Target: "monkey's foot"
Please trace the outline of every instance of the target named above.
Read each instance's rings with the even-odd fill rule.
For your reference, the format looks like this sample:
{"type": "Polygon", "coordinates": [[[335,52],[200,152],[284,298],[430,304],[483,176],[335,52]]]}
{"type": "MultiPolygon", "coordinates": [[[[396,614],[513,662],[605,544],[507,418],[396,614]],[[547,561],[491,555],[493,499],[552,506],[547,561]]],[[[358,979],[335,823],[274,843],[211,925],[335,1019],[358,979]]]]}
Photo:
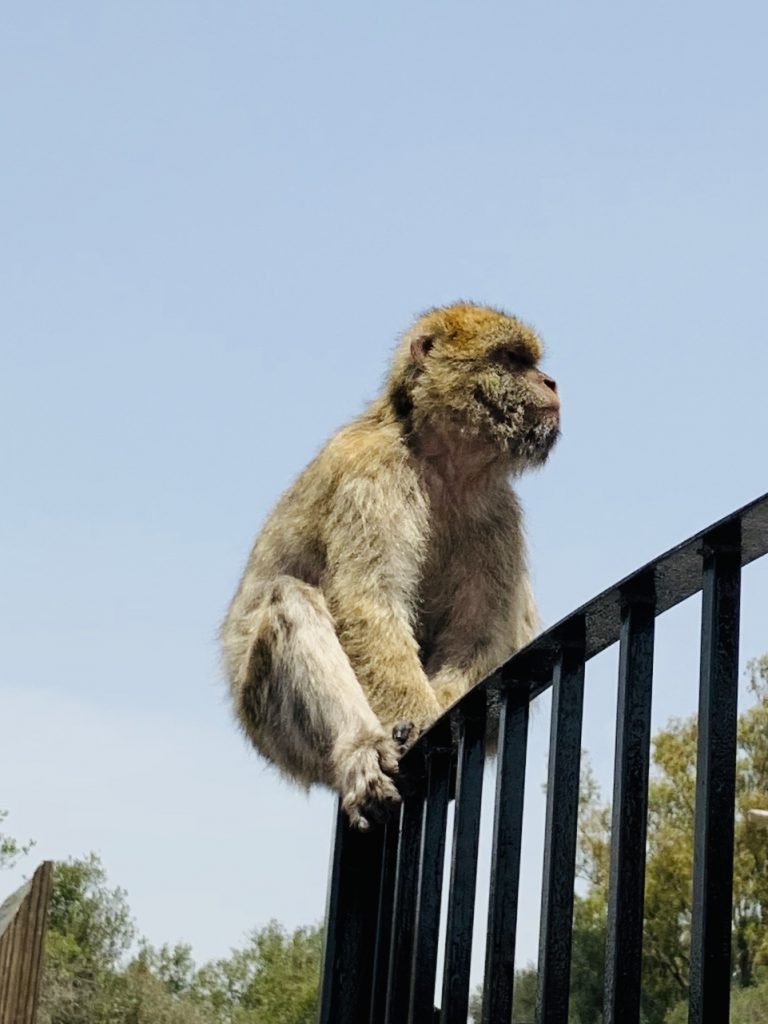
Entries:
{"type": "Polygon", "coordinates": [[[400,795],[391,777],[398,772],[398,754],[394,742],[386,736],[348,751],[337,762],[339,785],[343,808],[349,817],[352,827],[366,831],[373,823],[385,821],[400,802],[400,795]]]}

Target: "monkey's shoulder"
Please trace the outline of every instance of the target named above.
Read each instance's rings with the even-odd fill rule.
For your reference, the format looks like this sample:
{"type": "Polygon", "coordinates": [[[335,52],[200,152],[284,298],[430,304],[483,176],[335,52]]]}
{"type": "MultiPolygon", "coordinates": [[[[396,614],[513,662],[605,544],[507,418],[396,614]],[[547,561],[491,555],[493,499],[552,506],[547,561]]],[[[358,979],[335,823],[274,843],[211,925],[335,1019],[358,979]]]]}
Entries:
{"type": "Polygon", "coordinates": [[[404,444],[400,428],[396,422],[367,413],[345,425],[331,437],[321,455],[325,455],[329,462],[340,468],[364,468],[370,465],[386,467],[387,465],[400,464],[407,456],[407,450],[404,444]]]}
{"type": "Polygon", "coordinates": [[[361,417],[338,430],[304,469],[281,497],[267,521],[264,530],[278,529],[282,531],[288,526],[305,537],[321,528],[323,522],[330,517],[340,502],[345,502],[356,493],[375,499],[375,491],[392,501],[396,501],[396,492],[405,489],[411,491],[417,484],[417,475],[408,452],[396,429],[371,417],[361,417]]]}

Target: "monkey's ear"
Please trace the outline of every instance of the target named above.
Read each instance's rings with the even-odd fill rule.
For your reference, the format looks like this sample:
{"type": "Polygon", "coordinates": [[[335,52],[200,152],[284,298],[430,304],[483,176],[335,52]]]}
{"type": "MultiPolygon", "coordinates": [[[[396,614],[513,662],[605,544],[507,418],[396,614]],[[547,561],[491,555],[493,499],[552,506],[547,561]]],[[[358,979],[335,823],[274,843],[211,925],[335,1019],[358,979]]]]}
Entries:
{"type": "Polygon", "coordinates": [[[423,335],[414,339],[411,343],[411,354],[413,361],[419,366],[423,366],[426,356],[432,348],[434,344],[434,338],[430,335],[423,335]]]}

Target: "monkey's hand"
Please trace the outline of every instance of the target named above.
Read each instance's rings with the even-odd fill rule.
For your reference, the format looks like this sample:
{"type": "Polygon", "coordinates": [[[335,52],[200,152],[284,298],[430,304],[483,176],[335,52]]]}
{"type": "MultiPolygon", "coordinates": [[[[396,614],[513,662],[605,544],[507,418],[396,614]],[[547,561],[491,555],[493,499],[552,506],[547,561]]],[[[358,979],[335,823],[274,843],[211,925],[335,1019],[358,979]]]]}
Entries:
{"type": "Polygon", "coordinates": [[[347,814],[353,827],[363,831],[369,829],[372,823],[381,822],[387,819],[400,802],[400,795],[392,779],[398,772],[398,749],[395,741],[382,731],[375,734],[366,733],[352,741],[340,742],[334,752],[338,790],[341,795],[343,809],[347,814]]]}

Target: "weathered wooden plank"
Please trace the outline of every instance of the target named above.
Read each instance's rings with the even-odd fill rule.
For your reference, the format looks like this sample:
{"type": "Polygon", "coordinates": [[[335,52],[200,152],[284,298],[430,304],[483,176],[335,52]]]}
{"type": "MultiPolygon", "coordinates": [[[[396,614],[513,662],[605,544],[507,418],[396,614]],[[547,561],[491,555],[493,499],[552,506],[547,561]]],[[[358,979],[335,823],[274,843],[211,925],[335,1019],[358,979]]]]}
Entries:
{"type": "Polygon", "coordinates": [[[13,894],[0,906],[0,1024],[34,1024],[38,1005],[46,922],[52,882],[52,862],[46,861],[38,867],[32,879],[13,894]]]}

